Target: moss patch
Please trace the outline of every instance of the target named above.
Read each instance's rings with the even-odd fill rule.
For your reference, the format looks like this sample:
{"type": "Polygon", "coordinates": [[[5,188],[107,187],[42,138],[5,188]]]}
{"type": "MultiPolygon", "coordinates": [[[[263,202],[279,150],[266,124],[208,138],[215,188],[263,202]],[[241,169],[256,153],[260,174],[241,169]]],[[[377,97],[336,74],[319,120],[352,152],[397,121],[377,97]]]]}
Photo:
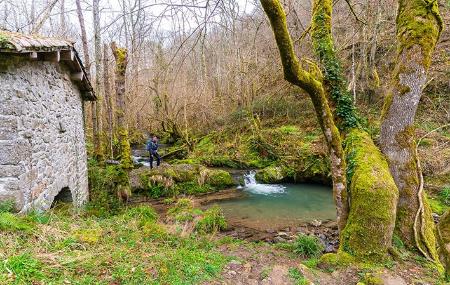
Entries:
{"type": "Polygon", "coordinates": [[[350,211],[347,224],[341,234],[341,242],[339,250],[350,254],[361,260],[380,261],[386,257],[388,248],[390,247],[395,223],[395,217],[398,194],[398,190],[390,173],[387,162],[368,134],[362,131],[357,130],[353,130],[348,135],[345,142],[346,146],[346,154],[351,157],[353,168],[353,173],[349,189],[350,193],[349,196],[351,203],[350,211]]]}

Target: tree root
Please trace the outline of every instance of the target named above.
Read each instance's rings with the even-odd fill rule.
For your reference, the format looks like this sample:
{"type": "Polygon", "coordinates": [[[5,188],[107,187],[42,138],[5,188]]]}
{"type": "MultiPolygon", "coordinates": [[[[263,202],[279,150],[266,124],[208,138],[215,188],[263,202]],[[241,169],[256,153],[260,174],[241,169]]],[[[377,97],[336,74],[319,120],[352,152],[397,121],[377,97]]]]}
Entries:
{"type": "Polygon", "coordinates": [[[416,145],[415,150],[415,159],[417,167],[417,175],[419,179],[418,198],[419,203],[419,207],[416,214],[413,228],[416,246],[421,253],[423,254],[426,259],[432,262],[435,262],[434,258],[429,254],[432,250],[427,242],[425,232],[425,212],[423,200],[423,191],[424,181],[420,161],[418,155],[418,145],[416,145]],[[419,238],[418,228],[419,218],[421,219],[420,224],[420,236],[419,238]],[[427,248],[425,251],[421,245],[423,243],[427,248]]]}

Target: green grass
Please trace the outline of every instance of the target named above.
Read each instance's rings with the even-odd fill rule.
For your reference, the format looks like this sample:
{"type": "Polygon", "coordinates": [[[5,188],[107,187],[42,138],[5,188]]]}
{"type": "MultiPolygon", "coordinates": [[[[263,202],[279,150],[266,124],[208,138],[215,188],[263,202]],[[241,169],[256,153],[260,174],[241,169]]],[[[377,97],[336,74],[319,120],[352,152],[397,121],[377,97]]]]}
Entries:
{"type": "Polygon", "coordinates": [[[144,206],[126,209],[119,215],[98,217],[84,213],[72,213],[69,209],[53,210],[45,216],[49,219],[43,224],[43,217],[19,216],[2,212],[0,220],[2,224],[14,225],[15,230],[0,228],[0,284],[65,284],[66,280],[74,284],[197,284],[217,278],[228,259],[216,250],[216,245],[205,236],[197,234],[182,237],[164,225],[156,222],[158,218],[153,209],[144,206]]]}
{"type": "Polygon", "coordinates": [[[442,202],[443,203],[448,206],[450,206],[450,186],[447,186],[442,189],[439,194],[439,197],[442,202]]]}
{"type": "Polygon", "coordinates": [[[204,212],[202,217],[197,223],[195,227],[196,230],[200,232],[207,233],[211,233],[226,229],[227,227],[227,223],[223,214],[222,209],[217,205],[215,205],[210,208],[204,212]]]}
{"type": "Polygon", "coordinates": [[[318,257],[321,253],[324,248],[320,241],[317,237],[314,236],[300,235],[294,242],[292,245],[292,249],[294,253],[298,254],[305,257],[318,257]]]}
{"type": "Polygon", "coordinates": [[[21,232],[28,233],[32,231],[33,227],[33,225],[28,222],[28,221],[13,214],[8,212],[2,212],[4,213],[0,213],[0,232],[17,232],[15,231],[21,232]]]}
{"type": "Polygon", "coordinates": [[[5,212],[13,212],[15,208],[15,202],[12,200],[6,200],[4,201],[0,201],[0,213],[5,212]]]}
{"type": "Polygon", "coordinates": [[[302,273],[296,268],[289,268],[289,269],[288,273],[290,278],[294,281],[296,285],[305,285],[309,284],[308,280],[304,277],[302,273]]]}

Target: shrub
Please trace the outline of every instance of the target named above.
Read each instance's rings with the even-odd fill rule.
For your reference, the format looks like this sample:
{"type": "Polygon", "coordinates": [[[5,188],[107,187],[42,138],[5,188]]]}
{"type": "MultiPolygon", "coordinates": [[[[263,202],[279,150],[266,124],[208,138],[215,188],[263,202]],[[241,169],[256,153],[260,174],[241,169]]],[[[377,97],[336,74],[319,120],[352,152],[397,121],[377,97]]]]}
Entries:
{"type": "Polygon", "coordinates": [[[315,257],[319,256],[324,248],[324,247],[321,242],[316,236],[299,235],[293,244],[293,252],[297,254],[301,255],[305,257],[315,257]]]}
{"type": "Polygon", "coordinates": [[[105,167],[99,166],[97,162],[91,159],[88,165],[89,180],[90,196],[90,200],[87,206],[88,213],[98,216],[106,216],[119,213],[121,209],[121,202],[118,191],[121,185],[129,188],[128,173],[118,165],[109,165],[105,167]]]}
{"type": "Polygon", "coordinates": [[[214,205],[214,206],[205,211],[202,218],[198,221],[195,227],[196,230],[200,232],[206,233],[210,233],[222,230],[224,230],[227,228],[227,224],[221,208],[217,205],[214,205]]]}
{"type": "Polygon", "coordinates": [[[174,196],[177,194],[177,190],[174,186],[174,182],[172,178],[170,177],[165,177],[161,175],[153,175],[145,178],[147,182],[147,190],[146,194],[151,197],[153,198],[157,198],[170,196],[174,196]]]}

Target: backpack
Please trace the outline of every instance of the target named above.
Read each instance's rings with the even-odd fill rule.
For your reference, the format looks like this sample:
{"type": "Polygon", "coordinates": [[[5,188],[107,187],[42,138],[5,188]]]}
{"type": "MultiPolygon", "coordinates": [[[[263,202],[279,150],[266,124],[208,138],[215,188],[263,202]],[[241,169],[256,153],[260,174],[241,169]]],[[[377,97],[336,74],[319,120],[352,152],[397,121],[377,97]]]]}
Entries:
{"type": "Polygon", "coordinates": [[[157,150],[158,147],[156,143],[151,140],[149,140],[146,145],[147,151],[148,151],[152,152],[157,150]]]}

